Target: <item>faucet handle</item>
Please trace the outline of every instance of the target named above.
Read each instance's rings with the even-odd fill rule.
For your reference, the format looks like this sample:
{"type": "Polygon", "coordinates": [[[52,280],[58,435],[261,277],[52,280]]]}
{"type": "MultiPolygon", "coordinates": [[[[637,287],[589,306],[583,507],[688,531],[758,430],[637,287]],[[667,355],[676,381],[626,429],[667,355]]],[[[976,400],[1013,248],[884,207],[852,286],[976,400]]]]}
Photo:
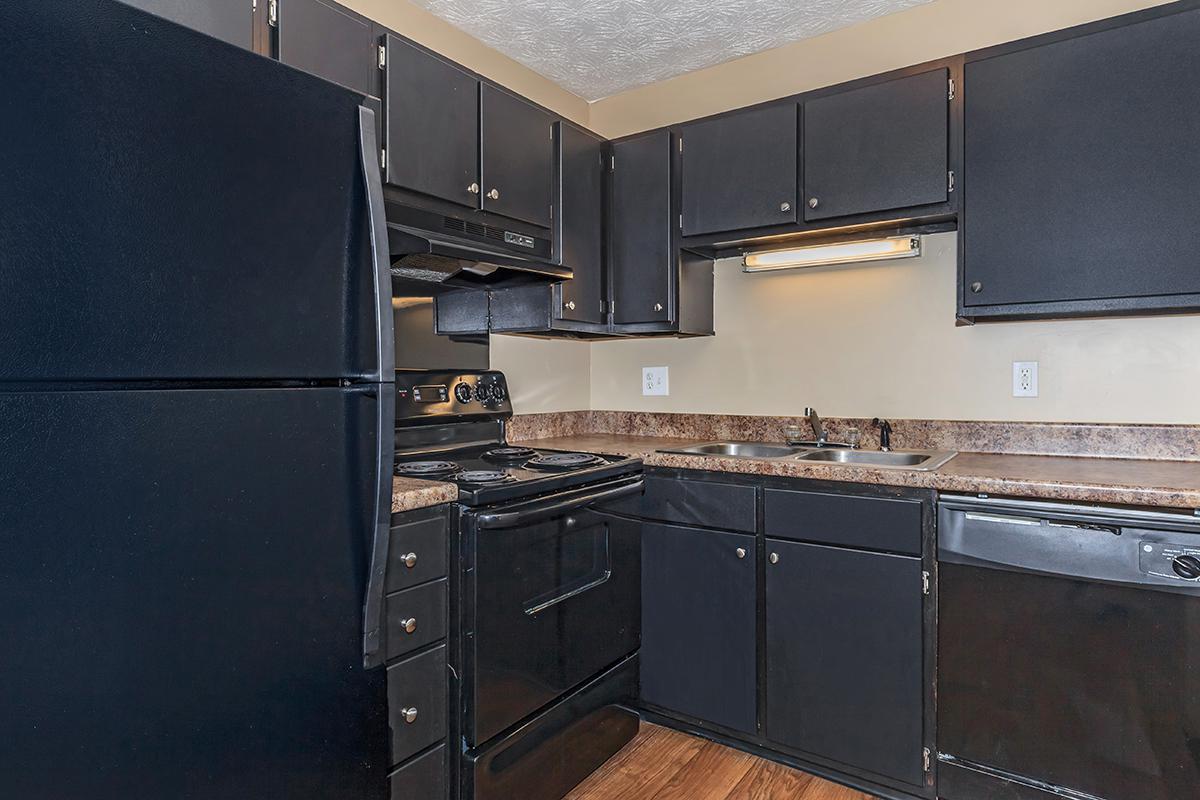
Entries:
{"type": "Polygon", "coordinates": [[[816,413],[814,408],[810,407],[806,407],[803,413],[805,417],[809,417],[816,413]]]}

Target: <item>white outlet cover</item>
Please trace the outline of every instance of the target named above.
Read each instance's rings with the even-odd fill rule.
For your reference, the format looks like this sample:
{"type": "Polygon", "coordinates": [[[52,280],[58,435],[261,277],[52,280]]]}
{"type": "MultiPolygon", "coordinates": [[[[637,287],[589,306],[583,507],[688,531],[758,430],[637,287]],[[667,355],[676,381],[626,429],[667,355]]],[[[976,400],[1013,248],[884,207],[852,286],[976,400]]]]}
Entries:
{"type": "Polygon", "coordinates": [[[669,396],[669,382],[668,367],[662,366],[660,367],[644,367],[642,371],[642,395],[647,396],[669,396]]]}
{"type": "Polygon", "coordinates": [[[1013,397],[1028,398],[1034,398],[1039,397],[1038,362],[1013,362],[1012,385],[1013,397]]]}

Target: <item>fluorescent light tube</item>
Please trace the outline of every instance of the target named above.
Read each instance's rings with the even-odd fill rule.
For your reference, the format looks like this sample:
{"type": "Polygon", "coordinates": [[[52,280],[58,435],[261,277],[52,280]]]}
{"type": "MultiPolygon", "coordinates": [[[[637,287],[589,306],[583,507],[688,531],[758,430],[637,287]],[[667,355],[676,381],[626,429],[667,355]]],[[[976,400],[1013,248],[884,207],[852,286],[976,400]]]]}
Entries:
{"type": "Polygon", "coordinates": [[[903,236],[829,244],[748,253],[743,256],[743,272],[755,272],[886,260],[915,257],[921,255],[921,241],[919,236],[903,236]]]}

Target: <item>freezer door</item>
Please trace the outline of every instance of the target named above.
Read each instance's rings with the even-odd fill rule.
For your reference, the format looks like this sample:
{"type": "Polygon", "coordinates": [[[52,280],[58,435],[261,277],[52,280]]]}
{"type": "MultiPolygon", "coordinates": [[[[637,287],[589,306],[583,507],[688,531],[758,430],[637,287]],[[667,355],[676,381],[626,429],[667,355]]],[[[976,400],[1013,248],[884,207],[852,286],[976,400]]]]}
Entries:
{"type": "Polygon", "coordinates": [[[346,389],[202,390],[0,394],[0,643],[0,797],[66,800],[220,800],[275,797],[296,800],[385,797],[389,761],[385,670],[363,668],[364,597],[372,552],[378,393],[367,387],[346,389]]]}
{"type": "Polygon", "coordinates": [[[0,118],[0,381],[142,379],[379,379],[392,369],[381,358],[378,324],[391,324],[378,314],[377,281],[382,266],[390,308],[386,250],[373,260],[367,177],[373,173],[382,220],[382,196],[372,118],[368,159],[362,160],[361,95],[112,0],[81,0],[67,13],[53,3],[0,3],[0,28],[6,32],[0,59],[7,112],[0,118]]]}

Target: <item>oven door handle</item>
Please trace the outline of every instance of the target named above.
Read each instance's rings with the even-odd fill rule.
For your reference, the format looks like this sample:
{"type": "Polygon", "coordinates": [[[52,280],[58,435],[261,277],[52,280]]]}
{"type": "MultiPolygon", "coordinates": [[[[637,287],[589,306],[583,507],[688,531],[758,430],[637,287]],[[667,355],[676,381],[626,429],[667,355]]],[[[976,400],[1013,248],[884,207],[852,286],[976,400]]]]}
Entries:
{"type": "Polygon", "coordinates": [[[515,511],[495,512],[480,514],[476,519],[477,526],[481,529],[500,529],[517,527],[603,502],[610,501],[640,493],[644,490],[644,481],[639,477],[635,481],[627,482],[615,487],[560,499],[556,501],[515,511]]]}

